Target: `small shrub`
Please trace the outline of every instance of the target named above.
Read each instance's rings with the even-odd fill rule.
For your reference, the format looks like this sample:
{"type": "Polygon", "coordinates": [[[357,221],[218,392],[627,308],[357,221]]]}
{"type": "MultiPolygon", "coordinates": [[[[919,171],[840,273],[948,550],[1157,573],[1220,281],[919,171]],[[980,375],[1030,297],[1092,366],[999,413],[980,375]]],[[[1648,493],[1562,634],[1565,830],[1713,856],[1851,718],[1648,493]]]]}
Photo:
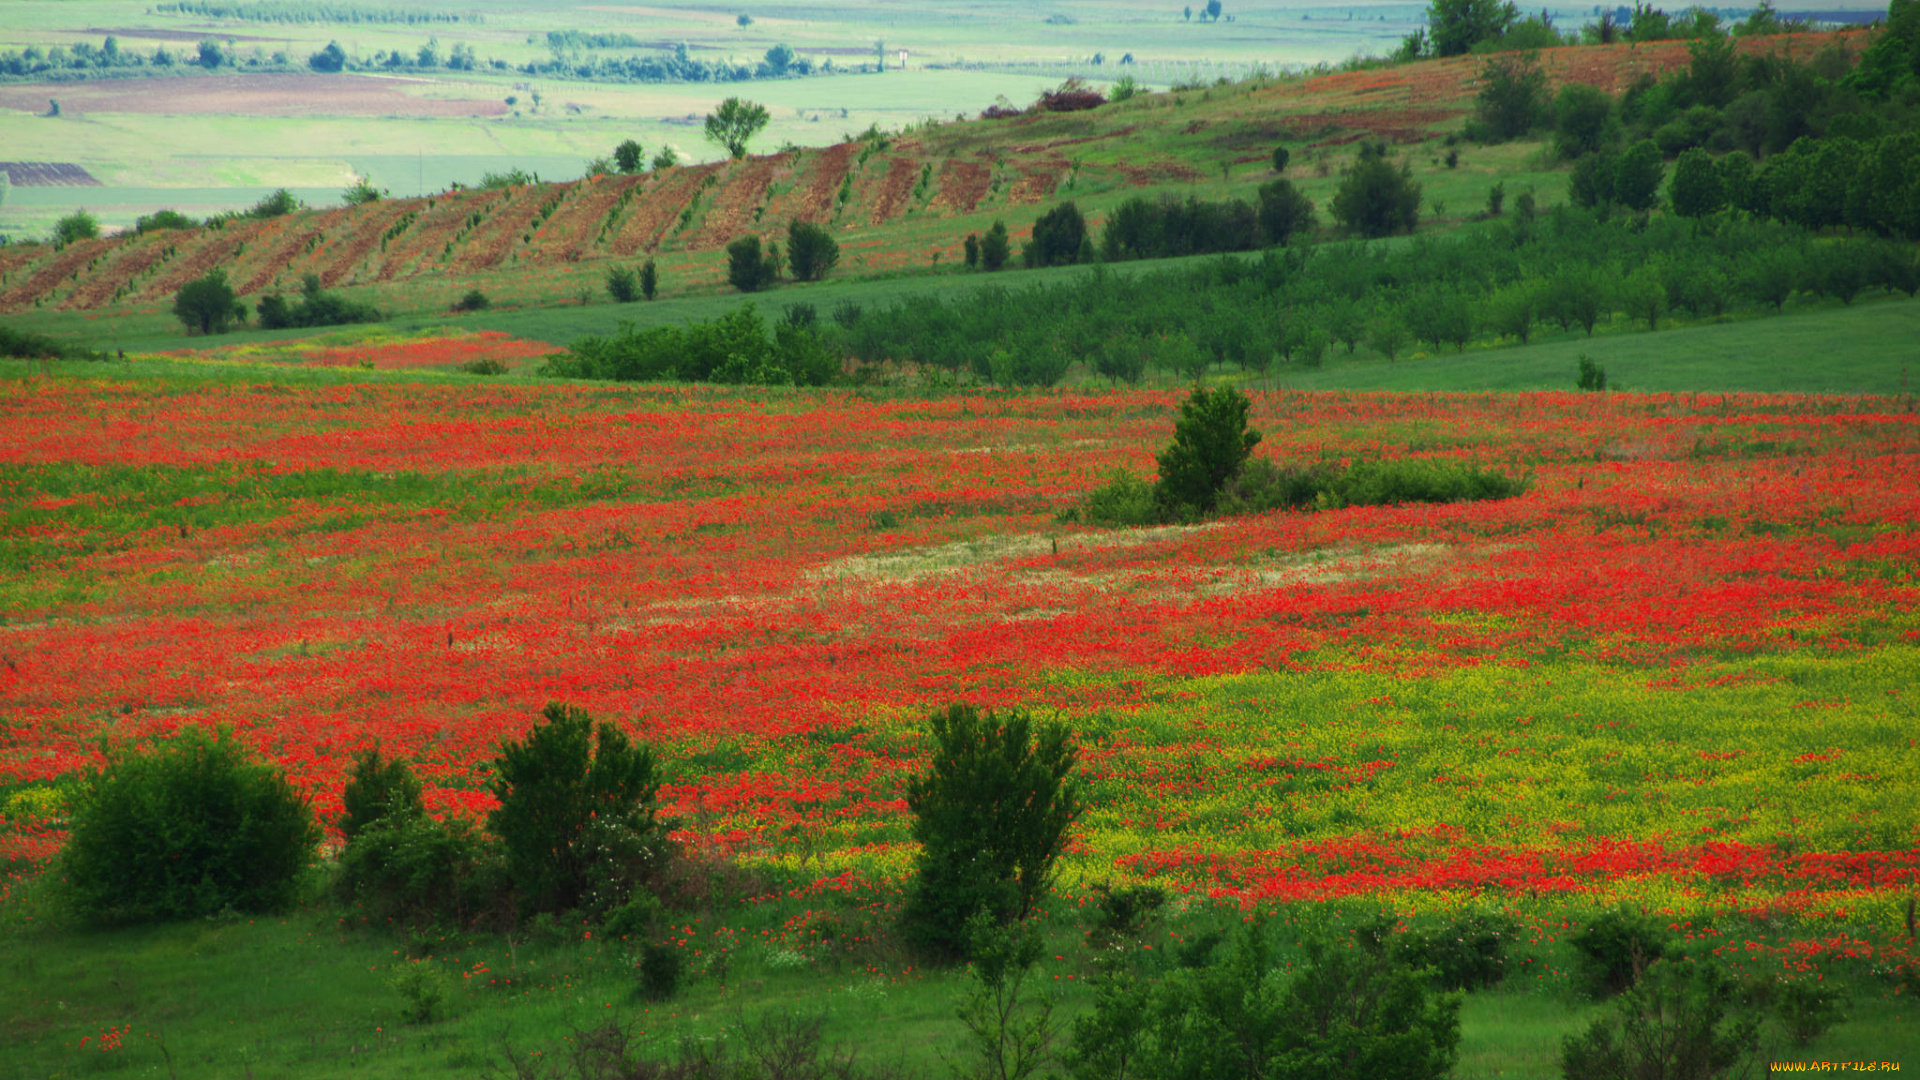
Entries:
{"type": "Polygon", "coordinates": [[[1773,1010],[1783,1029],[1796,1047],[1804,1048],[1844,1018],[1849,999],[1846,991],[1829,983],[1803,978],[1781,983],[1773,994],[1773,1010]]]}
{"type": "Polygon", "coordinates": [[[772,246],[764,255],[758,236],[745,236],[736,239],[727,245],[729,283],[740,292],[755,292],[771,286],[777,278],[779,271],[779,260],[777,248],[772,246]]]}
{"type": "Polygon", "coordinates": [[[788,226],[787,264],[794,278],[799,281],[822,281],[837,264],[839,257],[838,245],[823,227],[809,222],[793,221],[788,226]]]}
{"type": "Polygon", "coordinates": [[[53,240],[56,246],[63,247],[81,240],[97,238],[100,234],[98,220],[84,209],[79,209],[57,221],[53,231],[53,240]]]}
{"type": "Polygon", "coordinates": [[[956,704],[929,717],[929,732],[935,744],[930,769],[908,783],[906,801],[913,816],[912,835],[922,846],[903,916],[911,940],[930,953],[950,957],[965,955],[972,945],[971,921],[980,914],[998,925],[1027,917],[1050,880],[1053,862],[1066,843],[1066,831],[1080,811],[1079,788],[1070,776],[1077,757],[1064,728],[1050,724],[1038,728],[1025,712],[982,713],[971,705],[956,704]]]}
{"type": "Polygon", "coordinates": [[[670,944],[648,943],[642,948],[638,966],[641,994],[646,1000],[656,1002],[670,1000],[677,992],[686,974],[686,961],[680,950],[670,944]]]}
{"type": "Polygon", "coordinates": [[[230,909],[249,913],[279,910],[295,898],[297,878],[316,851],[321,836],[309,806],[276,767],[258,758],[225,729],[213,736],[191,727],[157,750],[119,758],[87,781],[74,813],[68,844],[60,858],[67,900],[80,918],[97,923],[158,921],[206,916],[230,909]]]}
{"type": "Polygon", "coordinates": [[[641,294],[640,282],[635,271],[631,267],[619,266],[609,270],[606,276],[606,288],[610,298],[619,303],[629,303],[639,298],[641,294]]]}
{"type": "Polygon", "coordinates": [[[1167,895],[1164,890],[1151,885],[1114,887],[1106,883],[1098,883],[1093,888],[1098,897],[1089,919],[1091,933],[1097,942],[1109,944],[1134,939],[1143,933],[1148,923],[1167,903],[1167,895]]]}
{"type": "Polygon", "coordinates": [[[431,960],[412,960],[396,970],[388,979],[387,985],[404,999],[400,1014],[406,1023],[417,1025],[429,1024],[439,1017],[448,994],[448,982],[431,960]]]}
{"type": "Polygon", "coordinates": [[[264,197],[246,212],[247,217],[259,219],[268,219],[286,215],[302,208],[303,204],[287,189],[281,188],[264,197]]]}
{"type": "Polygon", "coordinates": [[[467,361],[459,366],[459,370],[464,373],[482,376],[491,376],[509,373],[510,368],[505,362],[497,358],[488,357],[467,361]]]}
{"type": "Polygon", "coordinates": [[[995,221],[981,241],[980,251],[981,267],[988,272],[998,271],[1006,264],[1011,254],[1011,245],[1007,230],[1003,222],[995,221]]]}
{"type": "Polygon", "coordinates": [[[348,844],[365,828],[390,813],[423,814],[422,787],[405,760],[383,758],[380,743],[355,754],[352,772],[342,792],[342,813],[336,824],[348,844]]]}
{"type": "Polygon", "coordinates": [[[1171,443],[1158,454],[1159,479],[1154,488],[1154,499],[1163,520],[1189,520],[1211,513],[1221,490],[1240,470],[1262,436],[1248,427],[1249,400],[1232,386],[1210,390],[1197,386],[1182,405],[1171,443]]]}
{"type": "Polygon", "coordinates": [[[1579,390],[1587,392],[1596,392],[1605,391],[1607,384],[1607,377],[1604,367],[1585,354],[1580,354],[1579,359],[1577,382],[1579,390]]]}
{"type": "Polygon", "coordinates": [[[1566,1080],[1613,1080],[1624,1077],[1657,1077],[1663,1080],[1707,1080],[1726,1075],[1758,1051],[1758,1018],[1744,1014],[1739,988],[1721,969],[1707,961],[1660,961],[1645,970],[1645,978],[1621,995],[1607,1017],[1595,1021],[1585,1033],[1567,1037],[1562,1043],[1562,1074],[1566,1080]]]}
{"type": "Polygon", "coordinates": [[[342,195],[343,203],[348,206],[357,206],[378,202],[385,193],[380,189],[376,188],[367,180],[363,178],[345,190],[342,195]]]}
{"type": "Polygon", "coordinates": [[[199,224],[191,218],[171,209],[164,209],[137,219],[135,228],[137,233],[142,233],[170,229],[187,229],[195,227],[199,224]]]}
{"type": "Polygon", "coordinates": [[[1445,990],[1470,991],[1494,987],[1505,979],[1507,972],[1506,944],[1518,930],[1510,918],[1486,913],[1472,913],[1457,918],[1444,925],[1412,930],[1389,939],[1389,952],[1399,962],[1413,967],[1433,969],[1438,986],[1445,990]]]}
{"type": "Polygon", "coordinates": [[[1486,208],[1486,214],[1489,218],[1502,216],[1506,192],[1504,181],[1495,183],[1488,193],[1486,208]]]}
{"type": "Polygon", "coordinates": [[[1290,154],[1286,146],[1276,146],[1272,154],[1272,170],[1277,174],[1285,172],[1290,160],[1290,154]]]}
{"type": "Polygon", "coordinates": [[[334,889],[339,897],[375,922],[422,926],[447,923],[469,925],[499,909],[503,883],[497,855],[471,823],[454,817],[440,824],[419,810],[393,810],[359,830],[341,853],[334,889]]]}
{"type": "Polygon", "coordinates": [[[480,288],[472,288],[453,305],[453,310],[464,312],[482,311],[488,309],[491,305],[490,299],[480,288]]]}
{"type": "Polygon", "coordinates": [[[638,282],[643,297],[648,301],[653,301],[657,296],[659,284],[659,274],[657,266],[654,260],[650,258],[640,268],[638,274],[638,282]]]}
{"type": "Polygon", "coordinates": [[[1650,964],[1668,957],[1673,935],[1665,925],[1648,916],[1622,908],[1603,913],[1569,939],[1581,957],[1589,985],[1597,994],[1616,994],[1631,988],[1650,964]]]}
{"type": "Polygon", "coordinates": [[[1076,512],[1070,514],[1089,524],[1110,527],[1137,527],[1155,524],[1159,519],[1151,485],[1133,473],[1121,469],[1115,471],[1107,484],[1087,494],[1076,512]]]}

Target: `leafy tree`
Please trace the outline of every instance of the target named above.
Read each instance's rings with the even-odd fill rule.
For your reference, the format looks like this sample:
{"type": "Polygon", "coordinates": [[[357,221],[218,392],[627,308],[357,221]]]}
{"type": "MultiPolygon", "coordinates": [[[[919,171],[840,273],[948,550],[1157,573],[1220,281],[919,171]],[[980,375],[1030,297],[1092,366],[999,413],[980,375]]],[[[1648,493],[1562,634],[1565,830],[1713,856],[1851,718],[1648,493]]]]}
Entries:
{"type": "Polygon", "coordinates": [[[616,266],[608,271],[606,278],[606,288],[610,298],[619,303],[627,303],[639,299],[641,292],[639,280],[632,267],[616,266]]]}
{"type": "Polygon", "coordinates": [[[642,171],[645,162],[643,146],[635,140],[629,139],[621,142],[614,150],[613,158],[618,171],[624,174],[634,174],[642,171]]]}
{"type": "Polygon", "coordinates": [[[94,239],[100,235],[98,220],[84,209],[80,209],[60,219],[53,228],[53,240],[57,246],[64,246],[85,239],[94,239]]]}
{"type": "Polygon", "coordinates": [[[330,41],[325,48],[309,56],[307,62],[311,70],[322,73],[337,73],[343,70],[349,57],[337,41],[330,41]]]}
{"type": "Polygon", "coordinates": [[[1285,145],[1276,146],[1272,154],[1272,167],[1275,174],[1284,173],[1290,161],[1290,154],[1285,145]]]}
{"type": "Polygon", "coordinates": [[[1031,240],[1023,250],[1027,266],[1040,267],[1071,264],[1080,261],[1081,252],[1087,241],[1087,232],[1084,218],[1073,201],[1069,200],[1046,212],[1035,222],[1031,240]]]}
{"type": "Polygon", "coordinates": [[[320,834],[308,804],[277,768],[257,758],[226,729],[213,736],[191,727],[155,751],[119,758],[88,780],[74,813],[68,845],[59,857],[66,898],[77,914],[91,922],[141,922],[203,917],[227,910],[267,913],[294,901],[298,876],[317,850],[320,834]]]}
{"type": "Polygon", "coordinates": [[[222,270],[215,268],[202,277],[182,286],[176,293],[173,311],[190,332],[197,329],[202,334],[224,333],[234,322],[244,320],[245,308],[238,301],[222,270]]]}
{"type": "Polygon", "coordinates": [[[838,246],[826,229],[816,224],[796,220],[790,222],[788,231],[787,262],[793,277],[799,281],[818,281],[824,279],[837,263],[839,256],[838,246]]]}
{"type": "Polygon", "coordinates": [[[135,228],[138,234],[166,229],[188,229],[196,226],[198,222],[172,209],[164,209],[137,219],[135,228]]]}
{"type": "Polygon", "coordinates": [[[1596,87],[1579,83],[1566,83],[1554,100],[1555,148],[1562,157],[1572,159],[1597,151],[1604,144],[1613,109],[1612,99],[1606,92],[1596,87]]]}
{"type": "Polygon", "coordinates": [[[979,265],[980,257],[980,240],[977,233],[968,233],[963,242],[964,262],[969,269],[975,268],[979,265]]]}
{"type": "Polygon", "coordinates": [[[1356,161],[1344,171],[1332,203],[1332,213],[1347,228],[1368,238],[1378,238],[1402,231],[1412,231],[1417,225],[1422,186],[1413,180],[1410,163],[1403,162],[1397,170],[1386,158],[1385,145],[1381,143],[1363,144],[1356,161]]]}
{"type": "Polygon", "coordinates": [[[1432,0],[1428,8],[1428,36],[1433,54],[1442,57],[1461,55],[1470,51],[1478,43],[1500,37],[1520,18],[1518,8],[1509,0],[1432,0]]]}
{"type": "Polygon", "coordinates": [[[756,292],[772,285],[778,275],[780,267],[777,247],[770,244],[770,250],[763,254],[759,238],[755,236],[743,236],[727,244],[729,283],[741,292],[756,292]]]}
{"type": "Polygon", "coordinates": [[[1649,140],[1641,140],[1630,147],[1620,158],[1615,175],[1614,188],[1614,199],[1630,209],[1638,211],[1649,210],[1657,203],[1661,182],[1664,177],[1664,165],[1659,149],[1649,140]]]}
{"type": "Polygon", "coordinates": [[[1157,455],[1159,479],[1155,487],[1155,500],[1167,520],[1201,518],[1212,511],[1220,491],[1240,470],[1262,436],[1248,427],[1249,400],[1235,388],[1195,388],[1181,407],[1172,442],[1157,455]]]}
{"type": "Polygon", "coordinates": [[[621,730],[604,721],[596,725],[585,711],[550,702],[524,740],[502,742],[491,790],[500,805],[487,816],[488,828],[503,844],[508,876],[534,911],[563,911],[587,905],[603,908],[625,902],[625,896],[595,896],[594,887],[616,867],[607,866],[610,856],[647,861],[663,837],[663,826],[655,816],[659,779],[650,749],[634,746],[621,730]]]}
{"type": "Polygon", "coordinates": [[[268,219],[286,215],[302,208],[302,202],[286,188],[280,188],[265,196],[247,211],[247,216],[258,219],[268,219]]]}
{"type": "Polygon", "coordinates": [[[650,167],[654,172],[675,167],[679,162],[678,153],[670,146],[662,146],[649,163],[650,167]]]}
{"type": "Polygon", "coordinates": [[[1066,843],[1066,831],[1081,810],[1078,786],[1070,776],[1077,756],[1062,726],[1036,725],[1025,712],[982,713],[970,704],[955,704],[928,717],[934,755],[928,771],[909,782],[906,801],[914,817],[912,835],[922,846],[903,916],[908,933],[919,946],[938,956],[957,957],[970,951],[982,917],[992,925],[1026,918],[1048,883],[1054,861],[1066,843]]]}
{"type": "Polygon", "coordinates": [[[203,39],[197,45],[197,63],[204,68],[211,70],[215,69],[230,61],[229,57],[215,40],[203,39]]]}
{"type": "Polygon", "coordinates": [[[1720,173],[1710,155],[1704,149],[1696,148],[1684,152],[1675,163],[1673,176],[1669,184],[1669,198],[1675,213],[1685,217],[1699,217],[1709,215],[1725,208],[1727,201],[1720,173]]]}
{"type": "Polygon", "coordinates": [[[765,127],[769,120],[769,112],[764,106],[735,97],[729,97],[723,101],[716,111],[705,118],[705,134],[707,139],[727,149],[731,156],[737,159],[745,156],[747,141],[765,127]]]}
{"type": "Polygon", "coordinates": [[[1277,179],[1261,185],[1258,191],[1258,219],[1261,231],[1268,244],[1285,245],[1293,235],[1311,231],[1315,222],[1315,209],[1311,201],[1287,180],[1277,179]]]}
{"type": "Polygon", "coordinates": [[[1011,246],[1007,230],[1003,221],[995,221],[981,241],[980,255],[982,267],[988,272],[997,271],[1005,265],[1011,255],[1011,246]]]}
{"type": "Polygon", "coordinates": [[[374,187],[369,180],[362,178],[342,193],[343,203],[348,206],[358,206],[377,202],[384,196],[382,190],[374,187]]]}
{"type": "Polygon", "coordinates": [[[640,268],[638,278],[639,285],[643,296],[646,300],[651,301],[655,299],[657,295],[659,282],[659,274],[655,261],[650,258],[640,268]]]}
{"type": "Polygon", "coordinates": [[[1534,54],[1502,54],[1483,62],[1480,72],[1480,88],[1476,101],[1476,117],[1495,141],[1523,137],[1544,120],[1548,112],[1547,75],[1534,54]]]}
{"type": "Polygon", "coordinates": [[[1569,198],[1576,205],[1593,208],[1608,206],[1615,201],[1616,182],[1619,169],[1619,158],[1613,153],[1604,150],[1581,157],[1575,164],[1569,179],[1569,198]]]}

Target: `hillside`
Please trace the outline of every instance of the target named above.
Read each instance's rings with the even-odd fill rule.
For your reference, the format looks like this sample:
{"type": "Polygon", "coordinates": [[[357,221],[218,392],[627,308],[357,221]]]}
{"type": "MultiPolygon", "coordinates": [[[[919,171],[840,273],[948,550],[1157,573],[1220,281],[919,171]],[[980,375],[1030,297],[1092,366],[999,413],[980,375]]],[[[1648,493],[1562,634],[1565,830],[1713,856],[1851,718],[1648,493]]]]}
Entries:
{"type": "MultiPolygon", "coordinates": [[[[0,313],[52,310],[110,314],[159,313],[180,285],[220,266],[244,298],[296,288],[307,273],[394,312],[441,310],[473,286],[512,306],[550,305],[596,290],[608,262],[655,257],[668,293],[721,288],[725,243],[748,232],[774,237],[793,219],[827,223],[842,243],[841,276],[872,276],[958,262],[964,236],[1002,218],[1018,236],[1047,205],[1072,197],[1095,217],[1118,200],[1144,192],[1247,195],[1271,174],[1266,165],[1275,144],[1291,148],[1295,182],[1323,207],[1340,169],[1362,139],[1385,139],[1407,152],[1433,203],[1427,228],[1442,228],[1479,204],[1493,179],[1537,186],[1543,202],[1557,201],[1564,183],[1537,170],[1523,146],[1464,149],[1457,166],[1443,165],[1437,144],[1460,127],[1471,107],[1480,60],[1466,57],[1327,75],[1150,94],[1079,113],[1030,112],[1007,120],[956,120],[890,136],[649,173],[446,193],[203,227],[83,241],[61,248],[43,242],[0,247],[0,313]]],[[[1686,65],[1685,42],[1550,49],[1542,57],[1552,83],[1581,82],[1617,91],[1644,75],[1658,76],[1686,65]]],[[[1807,57],[1837,35],[1744,39],[1741,47],[1807,57]]]]}

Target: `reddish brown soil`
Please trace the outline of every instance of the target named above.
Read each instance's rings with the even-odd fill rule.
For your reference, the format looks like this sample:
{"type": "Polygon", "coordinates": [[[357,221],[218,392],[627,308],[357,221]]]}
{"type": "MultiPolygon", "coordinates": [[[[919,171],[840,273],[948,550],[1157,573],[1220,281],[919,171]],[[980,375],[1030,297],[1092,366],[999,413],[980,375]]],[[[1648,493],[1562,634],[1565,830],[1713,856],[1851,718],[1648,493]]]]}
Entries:
{"type": "Polygon", "coordinates": [[[992,173],[991,169],[978,163],[949,160],[936,177],[938,192],[930,205],[937,210],[955,213],[967,213],[973,211],[989,190],[992,173]]]}
{"type": "Polygon", "coordinates": [[[643,250],[649,252],[656,250],[677,220],[681,211],[706,177],[713,174],[719,165],[693,167],[677,167],[663,180],[655,180],[651,191],[636,197],[633,212],[623,225],[613,247],[615,256],[629,256],[643,250]]]}
{"type": "Polygon", "coordinates": [[[510,195],[506,190],[496,190],[436,198],[432,208],[425,211],[417,221],[391,244],[376,276],[377,281],[393,280],[418,262],[438,257],[446,244],[464,227],[469,216],[475,212],[488,213],[510,195]]]}
{"type": "Polygon", "coordinates": [[[533,254],[541,261],[577,262],[596,240],[607,215],[623,193],[643,183],[644,176],[603,176],[584,183],[577,196],[555,213],[545,227],[549,240],[533,254]]]}
{"type": "Polygon", "coordinates": [[[531,231],[534,217],[545,204],[555,198],[563,186],[526,185],[512,189],[511,197],[490,215],[454,252],[453,265],[456,269],[467,270],[490,268],[503,262],[523,235],[531,231]]]}
{"type": "Polygon", "coordinates": [[[920,174],[920,163],[912,158],[894,157],[889,160],[889,169],[867,197],[867,204],[870,208],[869,222],[875,226],[902,215],[920,174]]]}
{"type": "Polygon", "coordinates": [[[228,262],[231,255],[240,245],[256,234],[265,223],[259,222],[234,222],[219,230],[201,229],[180,238],[176,257],[168,268],[155,276],[137,294],[142,299],[169,297],[183,285],[228,262]]]}
{"type": "Polygon", "coordinates": [[[329,228],[343,223],[346,211],[337,209],[320,214],[304,216],[296,226],[287,230],[283,238],[262,258],[251,260],[255,269],[236,290],[239,295],[253,294],[272,286],[280,274],[294,269],[293,264],[308,254],[310,248],[329,228]]]}
{"type": "Polygon", "coordinates": [[[116,242],[108,239],[80,241],[69,246],[53,259],[0,296],[0,310],[17,310],[30,305],[33,299],[57,288],[69,277],[84,270],[93,258],[111,250],[116,242]]]}
{"type": "Polygon", "coordinates": [[[769,212],[782,220],[822,223],[829,221],[834,214],[834,204],[841,184],[850,166],[855,149],[852,143],[842,143],[825,149],[812,156],[804,182],[776,199],[769,212]]]}
{"type": "Polygon", "coordinates": [[[356,74],[251,74],[23,84],[0,87],[0,108],[44,113],[49,96],[60,100],[63,116],[96,113],[171,115],[334,116],[363,117],[479,117],[504,115],[508,110],[502,100],[429,99],[409,92],[431,86],[433,80],[356,74]]]}
{"type": "Polygon", "coordinates": [[[115,290],[169,257],[169,247],[181,237],[172,230],[164,230],[122,243],[112,259],[81,282],[60,306],[66,309],[89,309],[103,306],[112,300],[115,290]]]}
{"type": "Polygon", "coordinates": [[[1131,186],[1149,186],[1173,182],[1190,182],[1203,178],[1203,174],[1198,170],[1181,163],[1162,161],[1142,166],[1130,165],[1116,165],[1131,186]]]}
{"type": "Polygon", "coordinates": [[[323,284],[330,287],[340,284],[377,247],[383,233],[410,209],[424,208],[424,202],[419,200],[387,200],[370,207],[346,235],[339,238],[322,253],[315,271],[320,274],[323,284]]]}
{"type": "Polygon", "coordinates": [[[752,212],[761,205],[777,169],[784,164],[784,157],[768,157],[738,163],[721,182],[699,230],[686,244],[687,250],[706,250],[721,247],[735,239],[759,228],[752,212]]]}
{"type": "Polygon", "coordinates": [[[1027,163],[1016,163],[1016,167],[1023,173],[1022,177],[1012,185],[1008,197],[1008,205],[1015,206],[1036,202],[1055,192],[1061,175],[1068,167],[1068,162],[1057,158],[1027,163]]]}

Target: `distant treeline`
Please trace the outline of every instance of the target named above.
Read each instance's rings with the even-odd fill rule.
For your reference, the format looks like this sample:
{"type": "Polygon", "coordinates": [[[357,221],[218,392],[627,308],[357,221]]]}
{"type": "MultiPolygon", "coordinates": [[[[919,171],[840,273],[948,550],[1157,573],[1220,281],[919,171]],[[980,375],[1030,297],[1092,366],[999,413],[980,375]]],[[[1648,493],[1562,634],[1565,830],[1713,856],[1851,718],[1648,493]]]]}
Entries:
{"type": "Polygon", "coordinates": [[[373,24],[482,24],[485,18],[477,13],[429,12],[394,6],[304,2],[300,0],[174,0],[157,5],[155,10],[162,14],[176,14],[267,23],[303,24],[316,23],[373,24]]]}

